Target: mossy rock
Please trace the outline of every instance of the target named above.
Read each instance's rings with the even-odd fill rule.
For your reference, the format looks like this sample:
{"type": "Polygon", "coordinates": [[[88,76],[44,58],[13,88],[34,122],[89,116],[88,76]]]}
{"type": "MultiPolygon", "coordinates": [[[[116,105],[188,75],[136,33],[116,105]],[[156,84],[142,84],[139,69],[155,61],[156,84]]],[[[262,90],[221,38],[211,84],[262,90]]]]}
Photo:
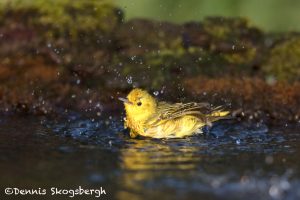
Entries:
{"type": "Polygon", "coordinates": [[[24,24],[37,26],[38,25],[45,28],[48,28],[48,36],[51,37],[64,36],[66,33],[69,37],[76,38],[81,33],[87,33],[90,31],[111,32],[119,22],[120,15],[118,15],[118,9],[106,0],[92,0],[88,1],[74,0],[37,0],[33,1],[25,0],[5,0],[0,3],[0,21],[3,23],[9,17],[17,18],[17,21],[24,24]]]}
{"type": "Polygon", "coordinates": [[[299,81],[300,79],[300,36],[293,36],[281,42],[276,45],[271,49],[269,57],[263,67],[263,71],[265,72],[266,76],[272,76],[276,78],[277,80],[282,81],[299,81]]]}
{"type": "Polygon", "coordinates": [[[245,18],[236,18],[216,17],[210,17],[203,20],[203,27],[204,31],[217,40],[228,41],[236,42],[238,40],[245,39],[253,41],[261,40],[263,35],[261,31],[257,28],[251,25],[249,21],[245,18]]]}
{"type": "Polygon", "coordinates": [[[54,64],[64,66],[66,72],[85,74],[102,74],[100,67],[110,62],[110,57],[111,53],[114,49],[114,34],[116,27],[118,27],[122,19],[122,12],[109,1],[105,0],[91,0],[87,1],[77,0],[37,0],[33,1],[27,0],[5,0],[0,3],[0,29],[4,39],[0,41],[2,47],[0,51],[0,57],[7,58],[11,61],[11,66],[16,65],[16,50],[19,56],[25,59],[33,59],[38,56],[42,56],[48,64],[54,64]]]}
{"type": "Polygon", "coordinates": [[[133,19],[121,25],[116,32],[116,39],[118,42],[118,47],[122,52],[124,54],[128,55],[128,56],[145,54],[152,51],[156,51],[162,49],[174,49],[182,47],[182,41],[181,37],[182,31],[182,26],[166,22],[162,22],[143,19],[133,19]]]}

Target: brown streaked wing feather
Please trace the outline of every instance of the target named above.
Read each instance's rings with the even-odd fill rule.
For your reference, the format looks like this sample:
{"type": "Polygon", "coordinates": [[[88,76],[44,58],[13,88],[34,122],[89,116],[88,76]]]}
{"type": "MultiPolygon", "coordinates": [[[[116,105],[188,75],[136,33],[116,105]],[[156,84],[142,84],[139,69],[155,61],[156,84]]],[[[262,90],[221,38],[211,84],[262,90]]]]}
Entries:
{"type": "Polygon", "coordinates": [[[157,113],[149,119],[146,123],[151,126],[156,126],[162,123],[164,120],[168,120],[178,118],[187,115],[194,115],[199,117],[200,118],[205,118],[205,113],[206,113],[211,110],[209,104],[207,103],[194,103],[196,102],[188,103],[179,103],[171,104],[164,102],[159,102],[158,106],[157,113]]]}

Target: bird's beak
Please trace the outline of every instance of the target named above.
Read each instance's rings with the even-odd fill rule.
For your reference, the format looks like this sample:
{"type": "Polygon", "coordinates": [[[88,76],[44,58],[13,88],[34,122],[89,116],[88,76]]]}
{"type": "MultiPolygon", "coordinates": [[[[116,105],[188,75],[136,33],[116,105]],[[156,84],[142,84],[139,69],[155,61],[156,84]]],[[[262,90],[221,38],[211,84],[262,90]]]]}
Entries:
{"type": "Polygon", "coordinates": [[[129,104],[133,104],[126,98],[119,97],[118,99],[123,102],[129,104]]]}

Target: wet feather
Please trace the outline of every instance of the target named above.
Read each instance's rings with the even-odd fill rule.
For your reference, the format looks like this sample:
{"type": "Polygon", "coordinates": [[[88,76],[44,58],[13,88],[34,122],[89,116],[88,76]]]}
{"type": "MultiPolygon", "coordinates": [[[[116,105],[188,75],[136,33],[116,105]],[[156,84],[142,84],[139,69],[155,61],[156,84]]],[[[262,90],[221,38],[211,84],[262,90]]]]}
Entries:
{"type": "Polygon", "coordinates": [[[215,121],[222,119],[230,113],[228,111],[224,111],[221,106],[216,107],[212,107],[207,103],[198,103],[194,102],[186,103],[177,103],[173,104],[165,102],[159,102],[146,91],[139,89],[133,89],[129,94],[126,99],[120,98],[120,100],[124,101],[126,113],[125,127],[130,129],[130,136],[135,137],[139,135],[156,138],[178,138],[193,135],[201,132],[201,128],[206,125],[211,125],[215,121]]]}

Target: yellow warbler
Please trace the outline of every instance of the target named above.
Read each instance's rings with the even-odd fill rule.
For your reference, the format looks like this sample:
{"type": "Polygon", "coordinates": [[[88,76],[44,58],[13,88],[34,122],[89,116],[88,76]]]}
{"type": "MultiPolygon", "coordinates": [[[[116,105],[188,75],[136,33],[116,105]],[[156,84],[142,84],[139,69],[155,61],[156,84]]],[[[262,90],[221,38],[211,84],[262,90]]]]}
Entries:
{"type": "Polygon", "coordinates": [[[230,113],[228,111],[224,111],[219,107],[211,108],[208,103],[197,103],[193,102],[189,103],[178,103],[172,104],[165,102],[160,102],[158,101],[146,91],[141,89],[136,88],[131,91],[126,98],[119,98],[119,100],[123,101],[125,106],[126,116],[124,126],[130,129],[130,136],[133,138],[139,135],[147,137],[158,138],[179,138],[192,135],[198,133],[202,133],[201,128],[206,125],[210,125],[213,122],[223,118],[230,113]]]}

